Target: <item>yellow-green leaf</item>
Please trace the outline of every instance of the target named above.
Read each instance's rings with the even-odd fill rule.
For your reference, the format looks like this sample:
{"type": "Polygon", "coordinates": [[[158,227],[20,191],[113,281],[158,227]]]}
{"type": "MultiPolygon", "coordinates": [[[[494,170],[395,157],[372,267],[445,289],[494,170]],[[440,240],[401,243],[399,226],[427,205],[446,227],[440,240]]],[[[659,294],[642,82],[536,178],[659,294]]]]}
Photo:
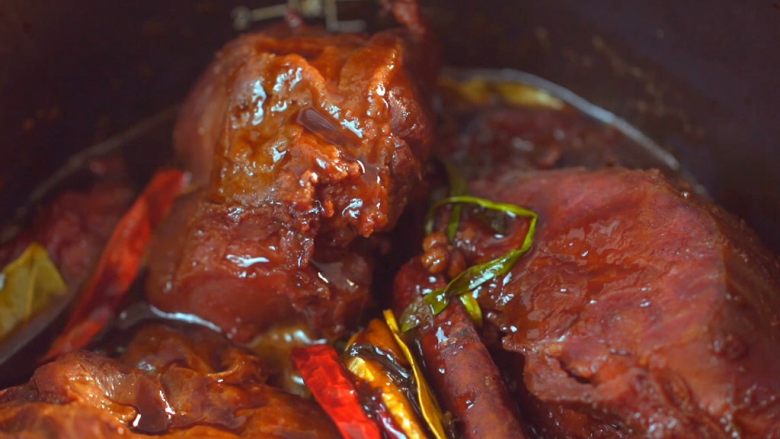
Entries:
{"type": "Polygon", "coordinates": [[[555,110],[561,110],[565,106],[564,102],[545,91],[535,87],[526,84],[509,82],[498,82],[491,85],[495,91],[506,103],[520,107],[536,107],[547,108],[555,110]]]}
{"type": "MultiPolygon", "coordinates": [[[[447,173],[450,187],[449,192],[449,196],[457,196],[466,195],[467,187],[467,182],[459,170],[450,161],[443,161],[447,173]]],[[[456,204],[453,208],[449,220],[447,230],[447,235],[450,240],[454,240],[459,226],[462,212],[462,205],[456,204]]]]}
{"type": "Polygon", "coordinates": [[[0,339],[6,337],[12,330],[49,304],[53,297],[63,295],[67,292],[67,287],[57,268],[51,260],[46,249],[37,243],[33,243],[16,259],[7,265],[0,275],[0,339]]]}
{"type": "Polygon", "coordinates": [[[452,92],[461,100],[478,105],[484,105],[492,102],[499,101],[517,107],[544,108],[554,110],[560,110],[566,107],[564,101],[537,87],[527,84],[516,82],[490,80],[482,78],[473,78],[468,80],[460,81],[445,77],[440,80],[439,85],[446,91],[452,92]]]}
{"type": "Polygon", "coordinates": [[[384,310],[383,315],[386,323],[397,343],[410,365],[415,379],[417,395],[419,399],[418,403],[424,419],[430,431],[436,439],[447,439],[447,435],[444,427],[444,417],[439,405],[424,376],[421,366],[406,343],[401,336],[397,322],[393,313],[391,310],[384,310]]]}
{"type": "Polygon", "coordinates": [[[473,322],[474,322],[477,327],[481,326],[483,321],[483,314],[481,309],[476,299],[472,294],[466,293],[467,294],[459,295],[459,299],[473,322]]]}

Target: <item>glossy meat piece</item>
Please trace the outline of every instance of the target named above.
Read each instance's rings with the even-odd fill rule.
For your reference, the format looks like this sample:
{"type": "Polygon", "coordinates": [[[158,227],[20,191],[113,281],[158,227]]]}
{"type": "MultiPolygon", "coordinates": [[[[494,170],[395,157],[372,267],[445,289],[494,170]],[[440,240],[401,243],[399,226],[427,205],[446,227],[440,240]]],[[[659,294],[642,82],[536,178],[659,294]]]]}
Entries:
{"type": "MultiPolygon", "coordinates": [[[[413,335],[421,351],[424,365],[441,404],[452,415],[457,437],[472,439],[486,438],[497,439],[524,438],[525,434],[517,417],[515,404],[510,398],[497,368],[468,315],[459,303],[453,303],[431,322],[427,322],[414,330],[413,335]]],[[[442,287],[446,284],[441,276],[433,276],[416,257],[404,266],[396,277],[394,285],[394,306],[398,315],[420,294],[442,287]]]]}
{"type": "Polygon", "coordinates": [[[348,325],[354,324],[368,303],[372,263],[359,248],[335,249],[329,252],[315,251],[314,238],[278,222],[272,208],[231,207],[207,201],[200,193],[193,193],[179,200],[172,210],[171,218],[161,226],[150,252],[148,298],[160,309],[195,314],[218,325],[233,339],[246,341],[270,326],[302,323],[325,335],[332,336],[342,333],[348,325]]]}
{"type": "Polygon", "coordinates": [[[387,31],[368,38],[362,35],[331,35],[316,29],[278,27],[264,32],[244,36],[227,45],[218,55],[185,103],[175,134],[175,146],[194,172],[196,181],[210,184],[213,198],[222,203],[258,206],[273,203],[286,206],[292,220],[303,228],[316,219],[322,219],[333,238],[342,243],[356,234],[364,236],[391,227],[403,208],[409,190],[419,179],[421,162],[428,154],[431,131],[430,116],[413,77],[409,59],[413,53],[403,32],[387,31]]]}
{"type": "MultiPolygon", "coordinates": [[[[243,341],[272,325],[304,322],[325,336],[339,336],[358,319],[369,300],[370,259],[355,239],[391,229],[401,212],[414,185],[419,184],[423,160],[427,157],[432,130],[427,101],[420,93],[419,77],[430,78],[430,59],[421,68],[414,65],[423,55],[410,44],[426,37],[417,31],[387,31],[371,36],[351,34],[332,35],[316,29],[276,27],[265,32],[243,36],[224,47],[186,101],[176,129],[175,143],[202,190],[180,204],[157,235],[152,254],[148,287],[150,301],[163,310],[193,313],[217,324],[230,336],[243,341]]],[[[401,2],[393,9],[411,28],[416,26],[414,2],[401,2]]]]}
{"type": "MultiPolygon", "coordinates": [[[[644,437],[773,437],[780,431],[780,384],[775,365],[780,364],[780,266],[746,227],[713,206],[675,188],[657,172],[614,170],[592,171],[506,172],[470,185],[473,194],[529,207],[541,214],[534,251],[522,259],[507,278],[483,290],[480,300],[492,324],[503,331],[502,347],[523,359],[513,373],[523,385],[524,414],[543,437],[633,436],[644,437]]],[[[506,252],[491,237],[468,225],[461,233],[469,258],[484,260],[506,252]]]]}
{"type": "Polygon", "coordinates": [[[0,395],[0,432],[10,436],[79,438],[100,437],[147,437],[152,434],[162,437],[214,437],[225,438],[248,437],[339,437],[333,426],[316,405],[266,386],[259,359],[244,350],[231,346],[220,336],[206,330],[176,330],[163,326],[153,325],[142,328],[119,360],[84,352],[66,355],[38,369],[28,384],[3,391],[0,395]]]}

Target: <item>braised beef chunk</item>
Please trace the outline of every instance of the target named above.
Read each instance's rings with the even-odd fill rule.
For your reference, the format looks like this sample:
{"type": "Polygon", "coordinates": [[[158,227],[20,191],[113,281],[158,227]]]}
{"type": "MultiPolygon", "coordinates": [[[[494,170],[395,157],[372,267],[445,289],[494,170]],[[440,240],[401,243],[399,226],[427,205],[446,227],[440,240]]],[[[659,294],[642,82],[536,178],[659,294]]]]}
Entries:
{"type": "MultiPolygon", "coordinates": [[[[361,6],[336,7],[334,2],[300,2],[301,11],[287,10],[286,23],[237,37],[217,54],[181,106],[172,141],[180,169],[159,169],[143,191],[132,185],[123,161],[107,157],[90,162],[89,190],[52,192],[32,223],[0,244],[0,306],[0,388],[0,414],[0,438],[363,438],[367,439],[666,438],[780,438],[780,263],[746,226],[698,195],[673,158],[625,122],[523,71],[451,69],[440,76],[438,50],[416,0],[367,1],[381,13],[365,27],[383,28],[391,18],[400,27],[372,34],[332,33],[311,25],[321,5],[327,27],[345,29],[361,6]]],[[[118,155],[142,157],[155,169],[163,164],[131,148],[118,155]]]]}
{"type": "Polygon", "coordinates": [[[414,65],[422,56],[412,43],[421,37],[413,31],[385,31],[372,36],[344,34],[335,36],[316,29],[280,27],[240,38],[224,47],[185,103],[176,129],[175,144],[202,189],[184,201],[161,229],[150,257],[149,300],[163,310],[193,313],[217,324],[229,335],[243,341],[271,325],[302,321],[328,337],[340,335],[355,323],[369,303],[371,255],[355,248],[355,239],[391,229],[406,204],[411,189],[420,182],[422,163],[428,154],[432,124],[420,81],[427,66],[414,65]]]}
{"type": "MultiPolygon", "coordinates": [[[[522,416],[544,437],[632,436],[667,437],[768,437],[780,431],[780,381],[775,370],[780,361],[780,266],[745,226],[712,205],[674,187],[657,172],[624,170],[578,171],[507,172],[471,184],[473,194],[538,210],[541,219],[534,250],[518,262],[510,275],[482,291],[479,299],[491,324],[500,329],[503,348],[516,354],[520,365],[511,372],[521,384],[522,416]]],[[[465,225],[459,235],[467,241],[462,246],[470,260],[485,260],[507,251],[477,227],[465,225]]]]}
{"type": "Polygon", "coordinates": [[[365,236],[390,227],[402,210],[409,189],[419,178],[421,162],[428,154],[431,131],[430,116],[413,77],[410,57],[414,54],[402,32],[382,32],[369,38],[361,35],[331,35],[317,29],[280,27],[265,32],[244,36],[226,46],[219,54],[186,102],[176,130],[176,146],[195,173],[196,179],[209,186],[212,198],[220,203],[252,206],[283,205],[295,226],[306,227],[314,220],[322,220],[334,239],[342,243],[356,234],[365,236]]]}
{"type": "Polygon", "coordinates": [[[180,199],[174,207],[170,220],[161,227],[151,251],[152,259],[149,288],[153,302],[162,309],[195,314],[220,326],[234,339],[245,340],[274,324],[279,325],[302,322],[328,335],[341,334],[347,325],[354,324],[367,305],[372,265],[365,251],[355,248],[337,249],[327,254],[317,253],[313,237],[277,221],[272,209],[229,207],[204,200],[201,194],[193,193],[180,199]]]}
{"type": "Polygon", "coordinates": [[[179,330],[152,324],[139,330],[119,360],[98,354],[82,352],[67,355],[39,368],[27,385],[6,389],[0,393],[0,431],[11,437],[109,438],[116,437],[157,437],[270,438],[285,437],[338,438],[336,430],[321,410],[312,403],[267,386],[259,359],[245,350],[232,346],[220,336],[207,330],[179,330]]]}

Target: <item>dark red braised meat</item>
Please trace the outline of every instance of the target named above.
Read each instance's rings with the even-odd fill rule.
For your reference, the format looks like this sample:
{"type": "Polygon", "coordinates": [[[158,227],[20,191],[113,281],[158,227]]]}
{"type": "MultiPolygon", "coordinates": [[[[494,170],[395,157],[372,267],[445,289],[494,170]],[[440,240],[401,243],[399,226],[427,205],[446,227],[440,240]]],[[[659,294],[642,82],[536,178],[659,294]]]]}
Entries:
{"type": "Polygon", "coordinates": [[[331,422],[315,404],[266,385],[262,365],[259,359],[247,351],[233,346],[221,336],[209,330],[188,328],[180,330],[160,325],[150,325],[140,329],[121,356],[116,359],[89,352],[67,354],[39,368],[28,384],[0,391],[0,437],[47,438],[125,438],[148,437],[175,438],[285,438],[289,437],[338,438],[338,434],[331,422]]]}
{"type": "Polygon", "coordinates": [[[412,188],[420,182],[423,161],[428,155],[432,127],[426,97],[420,91],[431,86],[417,80],[432,74],[416,63],[421,45],[411,45],[422,37],[414,31],[385,31],[370,37],[362,35],[332,35],[316,29],[282,27],[242,37],[223,48],[189,97],[176,127],[175,144],[202,189],[182,200],[159,234],[151,255],[148,289],[151,302],[163,310],[192,313],[216,324],[236,340],[245,340],[272,325],[302,322],[329,336],[340,335],[355,324],[368,304],[372,262],[360,239],[394,227],[412,188]]]}
{"type": "Polygon", "coordinates": [[[430,109],[439,59],[415,0],[396,0],[381,3],[403,28],[374,34],[333,34],[298,24],[245,35],[223,47],[184,103],[174,134],[175,148],[194,183],[167,209],[151,209],[143,237],[151,234],[158,222],[150,248],[124,226],[135,191],[110,160],[96,167],[100,177],[88,191],[62,193],[34,221],[34,225],[0,248],[0,263],[8,264],[32,242],[43,244],[73,295],[84,287],[112,233],[123,238],[108,255],[122,255],[122,244],[133,250],[123,259],[105,257],[106,278],[131,272],[118,293],[95,281],[94,295],[70,313],[73,325],[102,306],[113,313],[123,300],[147,256],[146,293],[148,315],[189,318],[223,332],[179,324],[135,324],[129,345],[109,346],[116,339],[108,336],[101,347],[112,354],[70,350],[37,369],[28,383],[0,391],[0,438],[336,438],[434,435],[443,438],[780,437],[780,263],[746,226],[657,171],[633,171],[617,166],[647,167],[616,128],[590,120],[555,98],[519,105],[524,88],[474,82],[459,95],[452,83],[441,82],[441,115],[434,146],[434,120],[430,109]],[[532,249],[508,271],[474,290],[485,322],[476,323],[458,300],[399,337],[392,312],[387,317],[387,336],[410,368],[387,356],[387,345],[354,334],[376,299],[391,303],[397,318],[412,304],[471,268],[516,250],[531,235],[527,218],[491,217],[489,209],[460,205],[457,231],[448,238],[451,204],[436,210],[435,230],[424,238],[421,253],[393,273],[392,297],[370,296],[389,289],[390,281],[375,274],[395,271],[394,259],[407,260],[418,220],[393,230],[409,204],[438,183],[431,150],[465,177],[465,193],[489,203],[510,203],[539,213],[532,249]],[[268,385],[269,374],[302,378],[317,403],[268,385]],[[273,333],[284,346],[266,362],[245,347],[273,333]],[[339,355],[341,341],[361,355],[339,355]],[[278,370],[280,364],[295,363],[298,369],[278,370]],[[508,89],[514,96],[484,95],[508,89]]]}
{"type": "MultiPolygon", "coordinates": [[[[774,366],[780,362],[780,333],[776,330],[780,317],[780,266],[744,225],[717,208],[677,188],[657,172],[616,169],[596,171],[572,170],[532,172],[508,171],[470,184],[471,194],[536,209],[540,216],[536,247],[503,279],[491,283],[480,292],[479,300],[489,322],[484,334],[516,357],[505,369],[520,385],[517,391],[523,419],[540,437],[735,437],[769,437],[780,429],[780,405],[776,400],[780,387],[774,366]]],[[[496,239],[479,221],[466,219],[454,242],[470,264],[498,257],[516,244],[510,239],[496,239]]]]}

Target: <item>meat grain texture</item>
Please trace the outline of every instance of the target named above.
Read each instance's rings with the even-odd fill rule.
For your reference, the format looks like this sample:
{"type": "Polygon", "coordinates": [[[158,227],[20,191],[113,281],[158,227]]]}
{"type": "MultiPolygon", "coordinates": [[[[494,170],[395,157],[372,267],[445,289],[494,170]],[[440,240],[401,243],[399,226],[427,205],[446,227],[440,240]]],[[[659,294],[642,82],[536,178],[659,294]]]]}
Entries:
{"type": "MultiPolygon", "coordinates": [[[[420,30],[408,30],[384,31],[372,36],[344,34],[334,36],[317,29],[280,27],[238,38],[219,53],[185,103],[175,133],[175,147],[192,172],[200,190],[182,200],[160,232],[151,252],[148,288],[150,301],[163,310],[192,313],[216,324],[237,341],[245,341],[273,325],[304,323],[329,338],[345,334],[369,304],[372,259],[361,240],[394,227],[413,187],[421,181],[422,164],[429,153],[432,125],[422,78],[431,78],[429,62],[421,62],[420,30]]],[[[400,3],[395,8],[401,22],[413,23],[415,14],[400,3]]]]}
{"type": "MultiPolygon", "coordinates": [[[[504,173],[470,184],[474,195],[534,208],[541,216],[534,250],[520,261],[507,277],[483,290],[479,299],[492,326],[499,329],[502,348],[515,354],[515,367],[510,372],[518,382],[524,420],[542,437],[778,437],[780,433],[780,380],[776,368],[780,361],[780,265],[747,227],[714,206],[676,188],[658,172],[609,169],[593,171],[573,170],[504,173]]],[[[470,233],[471,258],[487,260],[507,250],[499,246],[481,246],[479,232],[470,233]]]]}

